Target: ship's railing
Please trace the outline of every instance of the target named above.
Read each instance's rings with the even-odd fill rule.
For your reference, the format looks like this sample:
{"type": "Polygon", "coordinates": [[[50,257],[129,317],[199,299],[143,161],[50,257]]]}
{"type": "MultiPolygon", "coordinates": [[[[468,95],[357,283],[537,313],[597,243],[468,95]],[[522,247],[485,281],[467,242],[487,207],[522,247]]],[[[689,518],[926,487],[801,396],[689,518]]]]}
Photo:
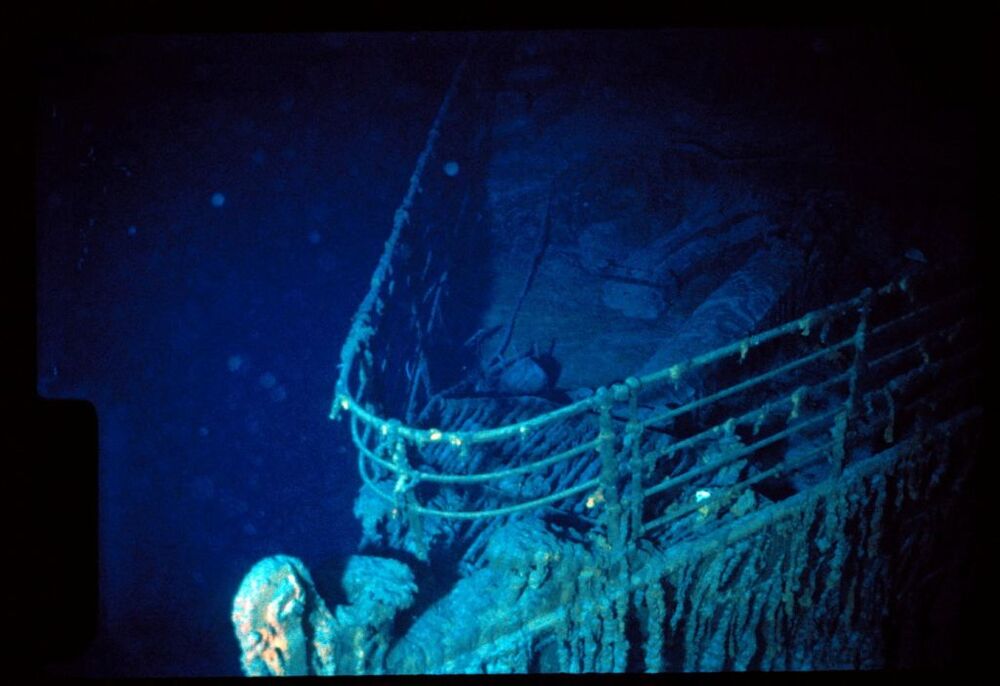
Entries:
{"type": "MultiPolygon", "coordinates": [[[[349,414],[362,478],[371,490],[404,514],[469,520],[506,515],[598,491],[605,529],[614,548],[696,513],[703,518],[732,506],[751,486],[820,464],[836,480],[848,457],[848,438],[863,433],[851,423],[858,416],[862,425],[882,419],[882,442],[891,442],[903,410],[894,399],[920,381],[946,373],[974,356],[978,342],[969,332],[969,319],[956,315],[970,309],[975,291],[968,287],[922,303],[916,299],[913,279],[902,279],[764,331],[654,373],[599,389],[592,397],[520,422],[475,431],[417,428],[373,413],[341,386],[337,407],[349,414]],[[424,482],[450,487],[478,485],[542,470],[592,451],[601,462],[600,475],[560,490],[500,507],[465,510],[437,509],[419,502],[413,486],[424,482]],[[586,413],[597,416],[596,432],[572,448],[512,467],[474,473],[445,473],[420,467],[422,450],[456,450],[467,458],[470,451],[505,441],[522,441],[561,420],[586,413]],[[758,350],[774,364],[676,408],[641,416],[639,405],[665,385],[679,385],[707,368],[726,363],[748,368],[758,350]],[[720,406],[740,409],[656,450],[644,449],[643,434],[674,423],[680,417],[720,406]],[[721,471],[770,447],[780,447],[783,456],[740,480],[717,487],[708,486],[721,471]],[[680,474],[657,467],[677,460],[684,453],[703,456],[680,474]],[[370,476],[373,466],[392,475],[392,490],[386,490],[370,476]],[[683,497],[662,498],[691,484],[706,485],[683,497]],[[893,316],[873,325],[872,310],[893,316]],[[960,339],[973,344],[961,350],[955,344],[960,339]],[[798,347],[796,355],[776,353],[798,347]]],[[[925,406],[933,402],[927,393],[912,401],[925,406]]]]}
{"type": "Polygon", "coordinates": [[[775,366],[693,402],[648,420],[630,422],[625,433],[634,437],[655,423],[783,379],[785,390],[767,388],[764,394],[750,394],[753,405],[661,450],[643,453],[633,437],[629,468],[630,530],[634,536],[646,535],[696,511],[704,518],[732,507],[750,487],[797,473],[821,474],[837,480],[848,460],[879,451],[910,431],[914,423],[940,420],[948,416],[939,410],[975,383],[975,369],[969,365],[979,351],[974,309],[975,289],[959,287],[940,297],[928,293],[941,285],[943,272],[928,278],[920,298],[913,279],[902,279],[753,336],[627,385],[631,409],[645,387],[676,379],[703,364],[736,356],[741,364],[764,342],[792,336],[816,339],[803,352],[789,359],[779,358],[775,366]],[[779,458],[757,462],[758,469],[742,472],[742,479],[717,488],[704,487],[685,500],[677,500],[654,518],[644,516],[644,502],[652,496],[682,489],[684,484],[698,480],[710,484],[710,475],[773,446],[778,448],[779,458]],[[652,462],[668,459],[697,443],[710,458],[684,472],[649,484],[642,476],[652,462]],[[838,326],[854,328],[848,335],[830,336],[838,326]],[[805,377],[812,382],[798,384],[805,377]]]}

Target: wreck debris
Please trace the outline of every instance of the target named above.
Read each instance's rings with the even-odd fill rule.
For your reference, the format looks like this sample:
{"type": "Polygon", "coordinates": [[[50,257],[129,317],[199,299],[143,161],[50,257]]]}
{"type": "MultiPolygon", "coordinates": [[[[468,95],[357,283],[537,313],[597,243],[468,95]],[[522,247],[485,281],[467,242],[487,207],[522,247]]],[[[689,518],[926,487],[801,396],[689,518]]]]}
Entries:
{"type": "Polygon", "coordinates": [[[286,676],[382,673],[389,644],[389,628],[396,614],[410,606],[417,591],[411,571],[397,560],[359,556],[349,558],[342,582],[349,604],[337,606],[332,613],[319,595],[308,571],[299,559],[287,556],[273,556],[260,561],[246,576],[234,600],[233,623],[243,653],[242,668],[246,676],[286,676]]]}

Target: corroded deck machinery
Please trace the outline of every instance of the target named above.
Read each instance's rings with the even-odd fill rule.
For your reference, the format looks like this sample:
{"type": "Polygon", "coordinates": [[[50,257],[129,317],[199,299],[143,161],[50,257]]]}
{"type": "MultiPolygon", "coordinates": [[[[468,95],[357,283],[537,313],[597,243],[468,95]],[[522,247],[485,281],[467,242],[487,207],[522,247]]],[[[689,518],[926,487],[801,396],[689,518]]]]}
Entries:
{"type": "MultiPolygon", "coordinates": [[[[481,78],[462,80],[471,64],[462,63],[444,98],[343,349],[331,417],[349,423],[363,484],[354,508],[364,531],[358,554],[347,560],[342,581],[346,602],[332,607],[319,595],[307,568],[296,557],[270,556],[251,569],[236,597],[233,616],[246,674],[355,674],[489,672],[594,672],[747,669],[833,669],[910,664],[914,633],[930,620],[917,608],[948,602],[944,581],[959,579],[967,561],[968,495],[983,418],[975,387],[982,350],[975,287],[954,264],[902,275],[820,307],[793,308],[769,260],[795,256],[796,246],[767,241],[709,289],[678,329],[652,357],[659,367],[639,366],[597,387],[559,388],[544,376],[543,353],[505,349],[542,254],[528,241],[524,290],[509,304],[510,324],[494,333],[495,349],[485,356],[478,344],[490,333],[472,313],[486,301],[467,290],[485,263],[481,251],[489,136],[480,125],[489,119],[481,78]],[[450,160],[461,160],[462,174],[431,174],[450,160]]],[[[536,218],[540,236],[553,222],[550,200],[536,218]]]]}

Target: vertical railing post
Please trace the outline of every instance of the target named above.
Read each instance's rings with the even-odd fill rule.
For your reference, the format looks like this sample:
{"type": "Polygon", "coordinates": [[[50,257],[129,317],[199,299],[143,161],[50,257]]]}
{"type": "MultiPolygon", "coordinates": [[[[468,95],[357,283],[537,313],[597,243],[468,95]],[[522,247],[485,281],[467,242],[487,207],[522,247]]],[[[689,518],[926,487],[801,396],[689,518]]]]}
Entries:
{"type": "Polygon", "coordinates": [[[414,507],[417,503],[413,489],[415,485],[411,467],[406,454],[407,450],[406,441],[398,432],[399,420],[393,420],[389,422],[387,439],[392,447],[391,461],[398,470],[393,493],[395,500],[395,516],[406,516],[409,531],[407,535],[412,537],[414,555],[425,562],[427,558],[427,552],[423,536],[421,516],[414,507]]]}
{"type": "Polygon", "coordinates": [[[841,412],[837,414],[833,430],[834,442],[833,476],[837,477],[841,474],[846,457],[848,428],[848,424],[855,411],[858,391],[859,379],[864,368],[864,358],[867,330],[873,292],[871,288],[866,288],[861,295],[861,304],[858,309],[859,319],[853,338],[854,348],[854,353],[848,377],[848,394],[841,412]]]}
{"type": "Polygon", "coordinates": [[[615,449],[616,437],[610,411],[614,402],[614,394],[605,387],[601,387],[596,394],[599,411],[599,425],[598,450],[601,460],[601,471],[600,476],[602,493],[605,505],[603,517],[610,549],[615,557],[621,556],[622,548],[620,518],[620,505],[617,487],[618,466],[615,449]]]}
{"type": "Polygon", "coordinates": [[[629,451],[628,455],[630,479],[628,495],[629,512],[628,533],[628,546],[631,551],[642,531],[642,522],[644,499],[644,494],[642,482],[643,466],[643,460],[641,450],[641,439],[644,428],[638,417],[638,395],[640,387],[640,381],[635,377],[629,377],[624,383],[628,390],[628,422],[625,429],[625,438],[624,445],[629,451]]]}

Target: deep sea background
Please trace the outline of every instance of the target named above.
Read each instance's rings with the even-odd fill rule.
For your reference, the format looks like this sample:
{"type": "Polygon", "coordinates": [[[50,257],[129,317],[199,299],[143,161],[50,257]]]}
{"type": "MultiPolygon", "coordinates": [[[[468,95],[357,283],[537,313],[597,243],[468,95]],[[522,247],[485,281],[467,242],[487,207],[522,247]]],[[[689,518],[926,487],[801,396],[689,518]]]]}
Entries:
{"type": "MultiPolygon", "coordinates": [[[[350,510],[360,482],[345,426],[327,421],[340,346],[363,295],[434,114],[464,45],[463,35],[446,33],[340,33],[292,35],[151,35],[44,38],[36,46],[37,393],[43,398],[87,399],[99,417],[99,600],[96,638],[82,654],[64,655],[55,672],[94,675],[239,675],[239,650],[230,622],[231,598],[247,570],[264,556],[281,553],[298,556],[319,576],[327,562],[354,552],[361,530],[350,510]]],[[[922,62],[906,71],[906,101],[918,104],[967,94],[949,79],[948,65],[922,53],[922,62]]],[[[847,104],[857,117],[845,123],[835,111],[822,114],[856,145],[868,139],[875,155],[896,122],[847,104]],[[852,132],[870,126],[870,139],[852,132]]],[[[943,130],[951,126],[951,112],[927,110],[927,122],[943,130]]],[[[873,80],[852,91],[860,103],[885,85],[873,80]]],[[[813,78],[794,67],[791,90],[813,78]]],[[[831,104],[833,97],[815,90],[809,102],[831,104]]],[[[753,88],[723,71],[733,90],[753,88]]]]}
{"type": "Polygon", "coordinates": [[[381,34],[289,36],[143,36],[53,41],[41,53],[38,166],[38,392],[47,398],[84,398],[97,406],[100,448],[100,638],[81,667],[87,672],[134,675],[239,674],[238,650],[229,619],[232,596],[245,572],[263,555],[288,551],[319,567],[325,558],[353,552],[360,530],[350,510],[359,482],[344,428],[327,421],[339,347],[388,233],[391,220],[454,65],[454,37],[381,34]]]}

